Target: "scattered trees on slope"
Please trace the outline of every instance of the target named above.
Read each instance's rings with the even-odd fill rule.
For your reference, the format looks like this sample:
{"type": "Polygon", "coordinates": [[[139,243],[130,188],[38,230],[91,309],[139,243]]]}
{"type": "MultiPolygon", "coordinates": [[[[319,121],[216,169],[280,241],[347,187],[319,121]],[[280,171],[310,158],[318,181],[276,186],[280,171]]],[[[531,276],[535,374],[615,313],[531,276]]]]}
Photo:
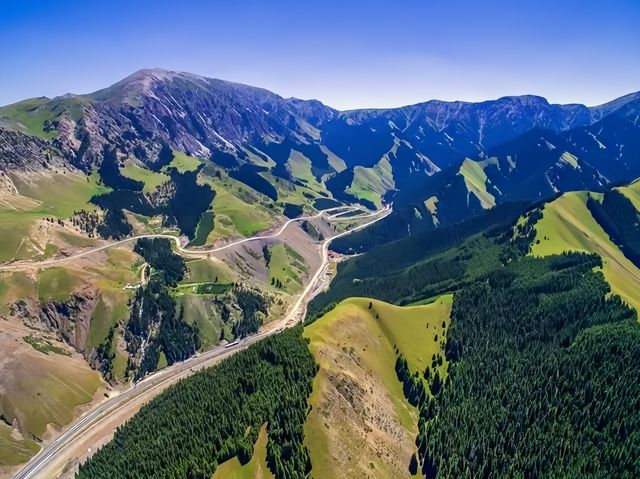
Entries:
{"type": "Polygon", "coordinates": [[[186,271],[186,266],[184,260],[180,255],[174,254],[169,240],[165,238],[139,238],[133,250],[142,256],[145,260],[153,269],[162,274],[166,283],[170,286],[174,286],[183,279],[186,271]]]}

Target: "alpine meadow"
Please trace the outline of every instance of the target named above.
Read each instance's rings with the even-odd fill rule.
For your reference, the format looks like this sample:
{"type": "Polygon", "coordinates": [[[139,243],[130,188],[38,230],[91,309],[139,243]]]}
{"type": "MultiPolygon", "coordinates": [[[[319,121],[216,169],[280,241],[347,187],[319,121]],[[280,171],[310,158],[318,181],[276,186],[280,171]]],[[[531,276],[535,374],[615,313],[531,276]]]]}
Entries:
{"type": "Polygon", "coordinates": [[[322,4],[200,1],[89,4],[70,2],[8,2],[0,19],[1,62],[0,105],[0,478],[146,479],[635,478],[640,476],[640,107],[639,4],[541,0],[534,4],[455,2],[333,2],[322,4]]]}

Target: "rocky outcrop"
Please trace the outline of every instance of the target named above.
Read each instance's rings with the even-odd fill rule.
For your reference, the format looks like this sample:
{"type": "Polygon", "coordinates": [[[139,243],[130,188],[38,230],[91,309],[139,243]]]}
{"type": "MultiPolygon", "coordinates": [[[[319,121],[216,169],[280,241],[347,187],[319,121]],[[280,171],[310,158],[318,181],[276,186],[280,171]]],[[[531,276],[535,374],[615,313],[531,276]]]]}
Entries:
{"type": "Polygon", "coordinates": [[[0,127],[0,171],[19,171],[23,172],[36,171],[54,166],[62,166],[64,161],[60,153],[56,151],[48,141],[35,137],[27,135],[18,131],[0,127]]]}
{"type": "Polygon", "coordinates": [[[43,324],[55,330],[61,339],[72,346],[87,357],[92,353],[87,350],[87,339],[92,318],[98,299],[98,292],[96,288],[92,286],[83,289],[72,294],[67,300],[60,302],[49,300],[41,305],[39,317],[43,324]]]}

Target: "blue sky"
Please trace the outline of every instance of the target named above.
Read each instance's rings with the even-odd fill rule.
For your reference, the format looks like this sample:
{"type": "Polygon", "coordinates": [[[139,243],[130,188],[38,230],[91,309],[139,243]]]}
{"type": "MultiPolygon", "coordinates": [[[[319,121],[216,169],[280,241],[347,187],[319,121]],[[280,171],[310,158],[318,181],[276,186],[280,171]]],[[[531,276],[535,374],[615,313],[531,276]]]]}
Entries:
{"type": "Polygon", "coordinates": [[[162,67],[261,86],[287,97],[316,98],[338,109],[397,106],[432,99],[477,101],[506,95],[532,93],[544,96],[553,102],[578,102],[594,105],[640,89],[640,1],[512,0],[333,1],[179,0],[80,1],[72,0],[0,0],[0,105],[28,97],[90,92],[105,87],[141,68],[162,67]]]}

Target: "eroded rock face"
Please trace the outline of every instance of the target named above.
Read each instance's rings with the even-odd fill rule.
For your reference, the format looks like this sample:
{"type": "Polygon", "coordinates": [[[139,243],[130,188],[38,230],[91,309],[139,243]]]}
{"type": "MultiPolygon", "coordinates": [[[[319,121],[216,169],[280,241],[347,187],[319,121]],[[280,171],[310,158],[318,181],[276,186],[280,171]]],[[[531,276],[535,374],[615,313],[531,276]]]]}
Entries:
{"type": "Polygon", "coordinates": [[[98,291],[93,287],[87,287],[74,293],[65,302],[58,302],[50,300],[40,306],[39,318],[43,325],[56,331],[60,338],[80,352],[82,352],[87,359],[91,353],[87,348],[87,339],[92,318],[98,299],[98,291]]]}
{"type": "Polygon", "coordinates": [[[21,132],[0,127],[0,170],[5,171],[11,171],[15,170],[23,172],[36,171],[54,166],[60,166],[64,164],[63,158],[51,145],[48,141],[35,137],[26,135],[21,132]]]}
{"type": "Polygon", "coordinates": [[[162,70],[142,70],[104,90],[82,97],[82,115],[77,123],[67,113],[60,116],[54,125],[59,134],[52,144],[74,165],[86,170],[100,163],[104,144],[115,146],[122,154],[134,156],[145,163],[153,163],[157,158],[161,145],[166,143],[177,149],[202,157],[209,157],[214,150],[237,151],[247,144],[272,141],[280,142],[287,138],[295,138],[306,141],[320,138],[317,131],[309,122],[323,122],[335,116],[336,112],[318,102],[288,101],[266,90],[229,82],[162,70]]]}
{"type": "Polygon", "coordinates": [[[31,330],[47,333],[54,333],[59,339],[72,347],[78,352],[83,354],[85,358],[89,358],[92,352],[87,346],[87,341],[92,317],[98,301],[98,291],[94,284],[83,288],[73,293],[64,301],[56,301],[52,299],[42,303],[36,298],[19,299],[10,306],[10,316],[17,318],[31,330]]]}

